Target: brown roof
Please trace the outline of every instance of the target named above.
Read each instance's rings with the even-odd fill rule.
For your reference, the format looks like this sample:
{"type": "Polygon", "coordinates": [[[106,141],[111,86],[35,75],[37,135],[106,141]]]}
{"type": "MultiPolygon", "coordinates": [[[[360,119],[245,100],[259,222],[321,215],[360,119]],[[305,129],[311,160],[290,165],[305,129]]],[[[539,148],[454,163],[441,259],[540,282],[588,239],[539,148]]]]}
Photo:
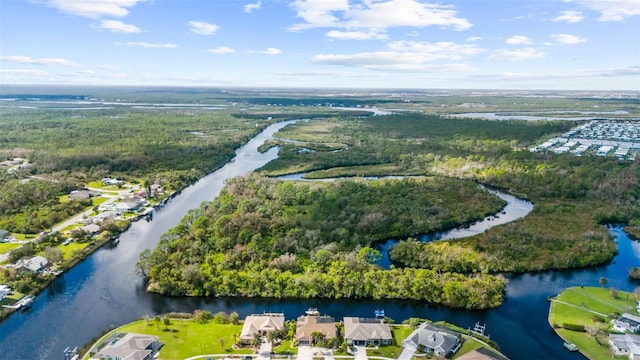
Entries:
{"type": "Polygon", "coordinates": [[[295,341],[306,340],[310,341],[312,339],[311,334],[314,332],[320,332],[324,334],[325,338],[333,338],[337,337],[337,330],[334,318],[327,316],[298,316],[296,327],[295,341]]]}

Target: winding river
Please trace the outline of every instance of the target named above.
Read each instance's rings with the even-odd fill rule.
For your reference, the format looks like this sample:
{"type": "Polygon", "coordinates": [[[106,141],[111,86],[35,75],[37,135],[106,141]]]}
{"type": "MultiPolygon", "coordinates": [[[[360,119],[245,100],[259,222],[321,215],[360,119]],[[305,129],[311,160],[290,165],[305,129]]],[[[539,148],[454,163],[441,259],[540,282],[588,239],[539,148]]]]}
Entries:
{"type": "MultiPolygon", "coordinates": [[[[197,207],[202,201],[211,200],[220,192],[226,179],[248,173],[277,157],[277,147],[263,154],[257,152],[257,147],[292,120],[272,125],[236,151],[234,160],[186,189],[163,208],[157,210],[151,222],[140,221],[133,224],[130,229],[121,235],[118,246],[101,248],[84,261],[61,276],[37,297],[30,310],[12,315],[0,324],[0,359],[24,360],[43,359],[62,359],[66,346],[80,346],[109,327],[118,326],[144,316],[173,311],[191,312],[197,309],[228,312],[237,311],[241,316],[264,311],[283,311],[288,319],[297,316],[310,307],[318,307],[323,312],[339,318],[345,316],[371,316],[376,308],[384,308],[388,316],[398,320],[414,317],[421,317],[451,322],[463,327],[472,327],[477,321],[487,324],[487,333],[500,344],[502,351],[512,359],[582,359],[581,354],[567,352],[546,321],[548,310],[547,296],[556,294],[566,287],[580,284],[596,286],[601,275],[607,277],[610,285],[622,290],[632,290],[634,285],[627,280],[628,267],[637,265],[640,245],[631,241],[619,227],[610,229],[618,241],[619,254],[611,264],[592,268],[568,271],[555,271],[509,276],[506,302],[497,309],[482,311],[453,310],[420,302],[388,300],[349,300],[225,298],[176,298],[147,293],[133,269],[139,253],[156,245],[160,236],[178,223],[188,210],[197,207]]],[[[505,208],[505,214],[477,223],[477,232],[507,221],[512,217],[520,217],[515,209],[527,213],[528,204],[514,198],[509,202],[515,205],[505,208]]],[[[440,238],[451,238],[449,234],[436,235],[440,238]]]]}

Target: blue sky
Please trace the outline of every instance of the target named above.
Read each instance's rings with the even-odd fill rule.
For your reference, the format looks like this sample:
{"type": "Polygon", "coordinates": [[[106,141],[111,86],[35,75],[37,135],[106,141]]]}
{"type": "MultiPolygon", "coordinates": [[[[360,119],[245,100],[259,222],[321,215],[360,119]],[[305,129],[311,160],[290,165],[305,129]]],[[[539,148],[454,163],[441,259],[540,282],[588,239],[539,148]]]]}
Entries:
{"type": "Polygon", "coordinates": [[[447,0],[433,1],[411,0],[27,0],[1,0],[0,5],[0,84],[155,85],[212,86],[396,88],[630,90],[640,91],[640,0],[447,0]]]}

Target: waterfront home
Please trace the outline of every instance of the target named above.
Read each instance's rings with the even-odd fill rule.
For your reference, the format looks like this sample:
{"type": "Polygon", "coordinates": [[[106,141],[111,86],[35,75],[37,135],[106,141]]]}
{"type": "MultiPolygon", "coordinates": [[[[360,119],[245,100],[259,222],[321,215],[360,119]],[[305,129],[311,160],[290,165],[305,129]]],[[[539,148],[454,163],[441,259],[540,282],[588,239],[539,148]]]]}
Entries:
{"type": "Polygon", "coordinates": [[[627,332],[636,333],[640,331],[640,317],[628,313],[624,313],[612,322],[614,331],[619,332],[625,333],[627,332]]]}
{"type": "Polygon", "coordinates": [[[297,318],[295,337],[295,341],[300,345],[312,345],[316,339],[314,339],[314,334],[322,334],[322,338],[327,339],[335,338],[337,335],[337,330],[334,318],[329,316],[311,315],[304,315],[297,318]]]}
{"type": "Polygon", "coordinates": [[[94,235],[100,232],[101,230],[100,226],[99,226],[95,224],[91,224],[81,228],[81,230],[92,235],[94,235]]]}
{"type": "Polygon", "coordinates": [[[344,338],[349,345],[361,346],[372,345],[378,346],[383,345],[387,345],[392,343],[393,338],[389,324],[384,323],[382,319],[370,318],[344,317],[344,338]]]}
{"type": "Polygon", "coordinates": [[[407,349],[415,351],[422,351],[430,354],[434,354],[445,357],[455,353],[460,347],[460,334],[448,329],[432,325],[427,323],[423,323],[406,338],[402,344],[404,349],[407,349]]]}
{"type": "Polygon", "coordinates": [[[489,350],[481,347],[465,354],[457,358],[457,360],[509,360],[506,357],[489,350]]]}
{"type": "Polygon", "coordinates": [[[94,224],[98,225],[103,223],[105,221],[114,219],[117,215],[115,211],[106,211],[101,213],[100,213],[92,217],[90,221],[94,224]]]}
{"type": "Polygon", "coordinates": [[[20,260],[16,265],[15,269],[19,271],[29,271],[33,272],[38,273],[42,271],[47,268],[49,264],[48,260],[45,257],[37,255],[27,260],[20,260]]]}
{"type": "Polygon", "coordinates": [[[4,298],[8,296],[11,292],[11,288],[4,284],[0,284],[0,301],[4,300],[4,298]]]}
{"type": "Polygon", "coordinates": [[[74,200],[86,200],[94,197],[98,197],[102,194],[99,192],[87,190],[73,190],[69,195],[69,199],[74,200]]]}
{"type": "Polygon", "coordinates": [[[611,334],[609,337],[609,343],[613,352],[617,356],[626,356],[632,360],[636,360],[640,359],[640,336],[636,335],[628,334],[611,334]]]}
{"type": "Polygon", "coordinates": [[[133,333],[115,333],[90,351],[90,360],[126,360],[130,359],[134,360],[149,360],[155,358],[162,344],[157,336],[146,335],[133,333]]]}
{"type": "Polygon", "coordinates": [[[255,333],[261,336],[267,336],[267,334],[276,331],[283,331],[285,318],[283,313],[266,313],[264,314],[256,314],[247,316],[244,322],[239,338],[240,344],[249,345],[252,341],[255,333]]]}
{"type": "Polygon", "coordinates": [[[8,230],[0,229],[0,242],[5,242],[5,240],[8,240],[10,233],[8,230]]]}

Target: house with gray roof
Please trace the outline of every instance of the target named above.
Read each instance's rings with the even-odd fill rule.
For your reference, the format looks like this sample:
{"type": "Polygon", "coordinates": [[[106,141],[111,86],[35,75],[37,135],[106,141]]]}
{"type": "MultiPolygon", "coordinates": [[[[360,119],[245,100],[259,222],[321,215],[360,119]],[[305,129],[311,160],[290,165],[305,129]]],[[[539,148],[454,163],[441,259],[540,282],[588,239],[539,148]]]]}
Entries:
{"type": "Polygon", "coordinates": [[[285,318],[283,313],[266,313],[264,314],[247,316],[245,320],[239,337],[240,343],[247,345],[252,343],[254,334],[258,334],[261,336],[267,336],[268,333],[283,330],[285,318]]]}
{"type": "Polygon", "coordinates": [[[157,336],[129,333],[116,333],[100,344],[97,348],[90,351],[90,360],[150,360],[155,357],[162,344],[157,336]]]}
{"type": "Polygon", "coordinates": [[[627,313],[623,313],[622,315],[613,321],[613,330],[617,332],[621,332],[623,333],[627,332],[636,333],[640,331],[640,317],[627,313]]]}
{"type": "Polygon", "coordinates": [[[33,272],[38,273],[47,268],[49,264],[49,262],[45,257],[37,255],[27,260],[23,260],[19,261],[16,265],[16,270],[25,270],[33,272]]]}
{"type": "Polygon", "coordinates": [[[393,338],[389,324],[384,323],[381,319],[370,318],[344,317],[344,338],[349,345],[361,346],[372,345],[378,346],[392,344],[393,338]]]}
{"type": "Polygon", "coordinates": [[[448,329],[432,325],[427,323],[423,323],[406,338],[402,344],[405,351],[421,351],[434,354],[445,357],[455,353],[460,348],[460,334],[448,329]]]}
{"type": "Polygon", "coordinates": [[[635,360],[640,359],[640,336],[636,335],[628,334],[611,334],[608,341],[613,352],[617,356],[626,356],[630,358],[628,359],[635,360]]]}

